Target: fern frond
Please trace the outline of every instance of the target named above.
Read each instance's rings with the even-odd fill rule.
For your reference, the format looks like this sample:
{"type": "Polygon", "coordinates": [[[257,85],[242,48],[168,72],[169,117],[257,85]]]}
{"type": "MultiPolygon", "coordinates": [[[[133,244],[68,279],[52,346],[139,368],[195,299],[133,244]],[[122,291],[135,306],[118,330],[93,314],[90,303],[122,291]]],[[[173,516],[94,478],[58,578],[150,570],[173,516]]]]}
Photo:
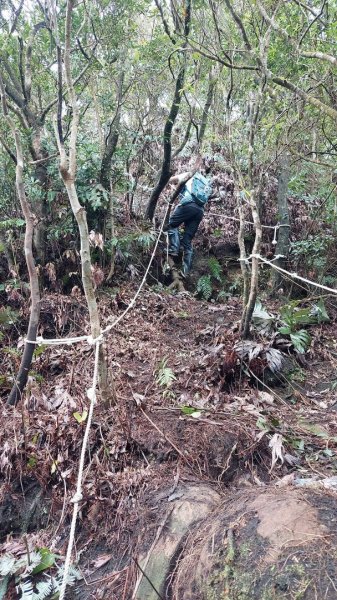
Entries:
{"type": "MultiPolygon", "coordinates": [[[[76,581],[83,579],[83,578],[81,574],[77,568],[70,564],[67,577],[67,585],[71,585],[70,586],[74,585],[76,581]]],[[[64,568],[63,566],[58,569],[57,577],[56,578],[56,582],[60,589],[61,586],[64,573],[64,568]]]]}
{"type": "Polygon", "coordinates": [[[211,281],[211,276],[209,275],[205,275],[201,277],[200,277],[197,283],[197,293],[205,300],[209,300],[213,292],[213,287],[211,281]]]}
{"type": "Polygon", "coordinates": [[[157,376],[156,381],[159,386],[169,388],[172,384],[174,380],[176,380],[174,373],[170,367],[167,367],[167,360],[165,357],[160,363],[157,372],[157,376]]]}
{"type": "Polygon", "coordinates": [[[39,551],[34,551],[30,553],[29,558],[29,565],[28,562],[28,558],[26,554],[25,557],[24,556],[27,565],[26,568],[25,572],[27,573],[31,573],[38,565],[40,565],[42,559],[41,555],[39,551]]]}
{"type": "Polygon", "coordinates": [[[28,578],[27,579],[23,581],[19,584],[19,588],[22,594],[20,598],[20,600],[33,600],[34,595],[32,579],[28,578]]]}
{"type": "Polygon", "coordinates": [[[153,243],[156,238],[156,234],[154,230],[149,230],[151,231],[144,231],[139,234],[136,239],[136,241],[143,249],[148,250],[150,249],[153,243]]]}
{"type": "Polygon", "coordinates": [[[213,256],[209,258],[208,263],[209,268],[211,276],[215,279],[220,282],[222,281],[222,268],[220,262],[213,256]]]}
{"type": "Polygon", "coordinates": [[[4,578],[0,580],[0,600],[4,600],[6,596],[8,585],[11,576],[9,574],[4,577],[4,578]]]}
{"type": "Polygon", "coordinates": [[[7,554],[0,559],[0,576],[4,577],[10,574],[14,574],[17,569],[16,568],[16,562],[17,562],[14,556],[7,554]]]}
{"type": "Polygon", "coordinates": [[[33,600],[46,600],[54,591],[55,593],[59,592],[59,587],[54,583],[53,579],[48,580],[43,580],[37,583],[36,586],[37,592],[33,594],[33,600]]]}

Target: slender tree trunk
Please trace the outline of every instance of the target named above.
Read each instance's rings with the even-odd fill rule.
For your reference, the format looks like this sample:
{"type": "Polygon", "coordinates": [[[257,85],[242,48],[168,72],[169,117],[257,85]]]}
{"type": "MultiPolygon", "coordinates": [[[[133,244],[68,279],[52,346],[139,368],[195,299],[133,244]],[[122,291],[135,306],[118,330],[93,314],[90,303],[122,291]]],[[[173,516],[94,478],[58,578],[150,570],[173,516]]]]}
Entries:
{"type": "MultiPolygon", "coordinates": [[[[22,155],[18,161],[16,171],[16,183],[18,194],[23,212],[25,216],[26,224],[25,240],[24,245],[25,255],[29,276],[31,299],[30,315],[27,334],[28,341],[35,341],[38,327],[40,311],[40,295],[38,278],[33,255],[33,240],[34,222],[25,194],[23,180],[23,163],[22,155]]],[[[18,373],[8,399],[8,404],[12,405],[16,405],[20,399],[25,386],[27,382],[29,372],[35,347],[34,343],[25,343],[24,350],[18,373]]]]}
{"type": "Polygon", "coordinates": [[[95,114],[97,131],[100,144],[101,157],[102,159],[104,154],[105,148],[105,143],[103,135],[102,124],[100,115],[99,110],[98,99],[97,101],[96,87],[98,83],[98,79],[97,81],[90,85],[90,91],[92,95],[94,103],[94,110],[95,114]]]}
{"type": "MultiPolygon", "coordinates": [[[[244,218],[244,213],[242,204],[241,199],[239,199],[238,206],[240,222],[238,237],[238,241],[240,252],[240,263],[241,271],[243,279],[243,306],[245,312],[248,301],[249,291],[249,270],[248,266],[246,262],[247,257],[244,238],[245,225],[244,218]]],[[[244,320],[244,314],[243,317],[244,320]]]]}
{"type": "MultiPolygon", "coordinates": [[[[36,339],[40,310],[40,296],[39,283],[33,255],[33,241],[34,219],[27,200],[24,187],[23,174],[24,166],[20,135],[14,123],[8,113],[4,85],[0,76],[0,87],[3,111],[6,120],[11,130],[14,137],[16,149],[16,187],[22,210],[26,224],[24,247],[26,261],[29,277],[31,296],[31,302],[30,315],[27,334],[27,340],[33,343],[36,339]]],[[[35,347],[35,344],[26,342],[23,353],[18,373],[15,380],[7,402],[11,405],[16,405],[20,399],[27,381],[30,368],[35,347]]]]}
{"type": "Polygon", "coordinates": [[[46,261],[46,243],[47,223],[48,205],[47,201],[48,187],[48,173],[47,168],[48,162],[43,160],[46,159],[46,152],[43,150],[41,142],[41,127],[37,126],[32,134],[32,142],[30,150],[33,160],[37,162],[35,169],[35,178],[38,182],[41,190],[41,194],[39,199],[34,208],[35,213],[37,218],[35,223],[33,241],[36,252],[37,259],[41,265],[44,265],[46,261]]]}
{"type": "MultiPolygon", "coordinates": [[[[238,235],[238,243],[240,251],[240,266],[243,279],[243,295],[242,293],[243,310],[240,327],[242,332],[242,330],[246,312],[249,294],[249,288],[250,274],[247,262],[247,256],[244,237],[245,227],[245,219],[243,207],[243,201],[240,193],[237,204],[239,213],[240,225],[238,235]]],[[[235,179],[237,180],[241,188],[244,187],[242,174],[239,167],[236,162],[234,148],[232,138],[231,117],[230,98],[232,91],[230,88],[226,104],[227,109],[226,113],[227,121],[228,133],[229,151],[235,179]]]]}
{"type": "Polygon", "coordinates": [[[4,230],[0,229],[0,243],[2,247],[2,250],[6,258],[8,267],[8,271],[11,275],[13,277],[18,277],[18,269],[15,263],[13,252],[11,247],[6,238],[6,235],[4,230]]]}
{"type": "Polygon", "coordinates": [[[203,111],[202,116],[199,135],[199,140],[198,140],[200,151],[202,146],[207,125],[208,118],[210,109],[214,95],[215,87],[216,87],[217,79],[213,73],[210,73],[209,83],[207,95],[206,100],[203,111]]]}
{"type": "MultiPolygon", "coordinates": [[[[290,239],[290,224],[289,211],[287,197],[289,178],[290,176],[289,161],[288,155],[281,158],[278,186],[277,200],[278,208],[278,215],[280,227],[278,231],[278,238],[275,251],[275,255],[283,255],[284,258],[279,258],[273,262],[275,265],[285,268],[285,263],[289,253],[290,239]]],[[[281,273],[273,269],[272,276],[272,284],[273,294],[282,284],[283,278],[281,273]]]]}
{"type": "Polygon", "coordinates": [[[105,143],[104,151],[102,159],[100,175],[100,182],[106,191],[110,191],[111,169],[113,156],[116,150],[119,137],[121,114],[121,105],[123,93],[123,85],[125,73],[121,71],[118,83],[117,102],[117,107],[115,115],[111,124],[110,125],[110,129],[107,137],[105,143]]]}
{"type": "Polygon", "coordinates": [[[97,338],[100,334],[100,325],[96,299],[92,279],[90,252],[89,235],[85,209],[79,204],[76,188],[73,180],[63,178],[73,213],[77,223],[80,235],[81,276],[82,276],[83,287],[87,303],[89,313],[89,317],[92,331],[92,337],[97,338]]]}
{"type": "MultiPolygon", "coordinates": [[[[249,297],[248,296],[248,301],[244,309],[244,312],[242,324],[242,337],[245,339],[249,337],[250,331],[250,325],[256,301],[258,290],[259,260],[253,257],[252,260],[252,266],[249,297]]],[[[255,239],[252,254],[259,254],[260,252],[262,236],[262,229],[259,214],[255,197],[258,193],[258,189],[251,194],[250,202],[255,230],[255,239]]]]}
{"type": "MultiPolygon", "coordinates": [[[[114,203],[113,201],[112,190],[110,194],[109,207],[110,216],[109,222],[110,220],[109,226],[110,240],[112,241],[115,236],[115,226],[114,207],[114,203]]],[[[111,281],[115,271],[116,244],[112,244],[111,249],[110,264],[109,273],[106,280],[107,282],[111,281]]]]}
{"type": "Polygon", "coordinates": [[[185,65],[186,59],[184,55],[183,60],[183,65],[180,69],[176,82],[175,91],[171,107],[164,129],[163,139],[164,155],[161,170],[158,181],[151,194],[145,213],[145,218],[152,220],[154,216],[158,201],[161,193],[167,184],[171,176],[171,157],[172,147],[171,142],[172,130],[179,111],[181,101],[182,89],[184,83],[185,73],[185,65]]]}
{"type": "MultiPolygon", "coordinates": [[[[249,203],[251,208],[255,232],[255,237],[252,254],[256,255],[260,253],[262,234],[262,228],[260,218],[260,207],[259,202],[262,184],[262,174],[258,186],[255,182],[254,165],[254,147],[255,137],[265,86],[265,81],[262,77],[256,100],[252,105],[251,110],[251,121],[249,134],[248,157],[248,177],[251,190],[249,199],[249,203]]],[[[258,258],[253,257],[250,284],[250,290],[247,304],[244,306],[241,324],[242,337],[245,339],[249,337],[250,331],[250,325],[255,306],[258,290],[259,264],[258,258]]]]}
{"type": "MultiPolygon", "coordinates": [[[[65,33],[65,44],[64,61],[66,82],[72,111],[69,145],[69,156],[65,150],[60,117],[54,127],[60,156],[60,173],[67,191],[70,204],[79,229],[80,239],[80,249],[82,276],[83,287],[87,303],[92,337],[96,339],[101,333],[99,314],[94,289],[91,267],[89,236],[86,214],[84,207],[79,203],[75,183],[77,164],[77,156],[76,145],[79,121],[79,108],[72,79],[70,55],[71,47],[72,12],[76,0],[67,0],[67,7],[65,33]]],[[[102,396],[105,401],[109,395],[108,389],[106,352],[104,347],[101,343],[99,358],[99,383],[102,396]]],[[[63,70],[59,68],[59,74],[63,70]]],[[[63,81],[59,81],[60,87],[63,81]]],[[[62,60],[59,55],[58,60],[62,60]]]]}
{"type": "MultiPolygon", "coordinates": [[[[174,95],[169,114],[165,124],[163,135],[163,158],[160,176],[151,194],[145,213],[145,218],[152,220],[154,216],[158,201],[161,193],[169,181],[171,174],[171,165],[172,143],[171,145],[172,130],[180,108],[181,101],[185,77],[186,65],[186,53],[183,51],[182,63],[178,75],[176,82],[174,95]]],[[[191,0],[185,0],[184,11],[184,36],[185,40],[182,49],[184,51],[187,46],[187,40],[190,28],[191,12],[191,0]]]]}
{"type": "Polygon", "coordinates": [[[172,156],[172,158],[176,158],[182,151],[185,147],[190,137],[191,129],[192,125],[192,121],[190,120],[189,120],[185,133],[184,137],[180,145],[174,152],[172,156]]]}

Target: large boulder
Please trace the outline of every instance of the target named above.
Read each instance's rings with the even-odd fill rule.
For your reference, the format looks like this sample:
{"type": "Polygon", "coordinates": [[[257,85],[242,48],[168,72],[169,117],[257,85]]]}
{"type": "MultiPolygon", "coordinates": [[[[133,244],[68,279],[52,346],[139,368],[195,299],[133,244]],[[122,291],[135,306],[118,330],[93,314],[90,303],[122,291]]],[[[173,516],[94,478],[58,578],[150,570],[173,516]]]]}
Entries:
{"type": "Polygon", "coordinates": [[[243,489],[221,500],[211,487],[202,486],[199,496],[196,488],[185,489],[184,494],[173,506],[165,526],[151,549],[140,585],[136,596],[137,600],[158,600],[158,592],[162,598],[173,600],[324,600],[337,599],[337,565],[336,558],[337,536],[337,496],[328,492],[289,488],[243,489]]]}

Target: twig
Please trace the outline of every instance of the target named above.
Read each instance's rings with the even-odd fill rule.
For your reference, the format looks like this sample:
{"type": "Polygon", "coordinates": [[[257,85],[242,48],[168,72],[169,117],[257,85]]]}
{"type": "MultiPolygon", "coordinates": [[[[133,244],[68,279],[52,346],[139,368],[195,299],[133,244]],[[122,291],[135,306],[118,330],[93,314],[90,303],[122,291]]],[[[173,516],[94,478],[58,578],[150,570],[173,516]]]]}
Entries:
{"type": "Polygon", "coordinates": [[[27,561],[29,567],[31,563],[29,547],[27,537],[27,535],[24,535],[23,538],[26,549],[27,557],[27,561]]]}
{"type": "MultiPolygon", "coordinates": [[[[135,563],[143,575],[149,583],[150,585],[161,600],[164,600],[163,596],[160,594],[151,581],[144,571],[140,566],[137,560],[133,557],[133,559],[135,563]]],[[[133,600],[135,598],[134,594],[133,596],[133,600]]]]}
{"type": "Polygon", "coordinates": [[[145,417],[151,424],[164,438],[176,451],[179,454],[186,464],[190,464],[188,460],[184,454],[179,449],[168,437],[152,420],[145,412],[140,406],[140,409],[142,413],[145,417]]]}
{"type": "MultiPolygon", "coordinates": [[[[163,519],[159,526],[154,540],[150,548],[146,557],[143,565],[143,569],[146,569],[147,566],[152,553],[155,546],[169,517],[171,516],[173,510],[173,506],[166,514],[163,519]]],[[[131,600],[135,600],[142,577],[138,577],[134,591],[131,600]]],[[[152,584],[148,579],[141,568],[137,561],[133,559],[137,566],[148,581],[152,584]]],[[[158,593],[157,590],[154,591],[158,593]]]]}
{"type": "Polygon", "coordinates": [[[67,492],[66,479],[61,475],[64,486],[64,493],[62,510],[60,519],[57,527],[53,535],[54,540],[55,538],[57,533],[63,522],[64,518],[65,508],[67,500],[67,492]]]}

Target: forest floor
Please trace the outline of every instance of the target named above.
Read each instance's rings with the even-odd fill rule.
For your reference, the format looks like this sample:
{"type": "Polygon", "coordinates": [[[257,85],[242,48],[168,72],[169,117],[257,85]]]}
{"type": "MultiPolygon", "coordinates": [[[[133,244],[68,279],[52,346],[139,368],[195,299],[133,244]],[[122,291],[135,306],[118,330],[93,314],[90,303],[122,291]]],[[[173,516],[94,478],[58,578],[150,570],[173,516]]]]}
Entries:
{"type": "MultiPolygon", "coordinates": [[[[134,308],[107,338],[106,345],[112,378],[110,402],[96,405],[90,436],[90,448],[84,474],[83,498],[76,536],[76,550],[84,579],[76,592],[69,591],[69,597],[130,599],[137,575],[136,557],[147,552],[169,501],[174,500],[178,483],[207,484],[223,496],[230,490],[262,488],[269,482],[289,486],[294,478],[320,479],[337,475],[337,404],[335,390],[337,379],[336,309],[330,308],[330,323],[309,327],[313,342],[301,365],[292,355],[287,374],[277,377],[254,376],[254,367],[239,363],[233,350],[238,338],[241,301],[233,296],[225,304],[203,302],[190,295],[169,293],[146,288],[134,308]]],[[[66,550],[72,506],[69,502],[75,491],[78,462],[85,424],[80,418],[88,407],[86,391],[91,385],[94,351],[85,343],[37,350],[24,405],[13,409],[4,405],[0,439],[0,465],[2,473],[1,552],[24,553],[27,545],[49,548],[63,556],[66,550]],[[35,503],[38,495],[40,508],[35,503]]],[[[42,308],[42,332],[45,337],[79,335],[87,330],[84,297],[49,294],[44,297],[42,308]]],[[[126,307],[134,291],[134,284],[125,284],[115,296],[103,291],[99,302],[103,323],[107,324],[126,307]]],[[[6,350],[3,368],[8,374],[14,355],[6,350]]],[[[16,598],[13,585],[8,598],[16,598]]]]}

